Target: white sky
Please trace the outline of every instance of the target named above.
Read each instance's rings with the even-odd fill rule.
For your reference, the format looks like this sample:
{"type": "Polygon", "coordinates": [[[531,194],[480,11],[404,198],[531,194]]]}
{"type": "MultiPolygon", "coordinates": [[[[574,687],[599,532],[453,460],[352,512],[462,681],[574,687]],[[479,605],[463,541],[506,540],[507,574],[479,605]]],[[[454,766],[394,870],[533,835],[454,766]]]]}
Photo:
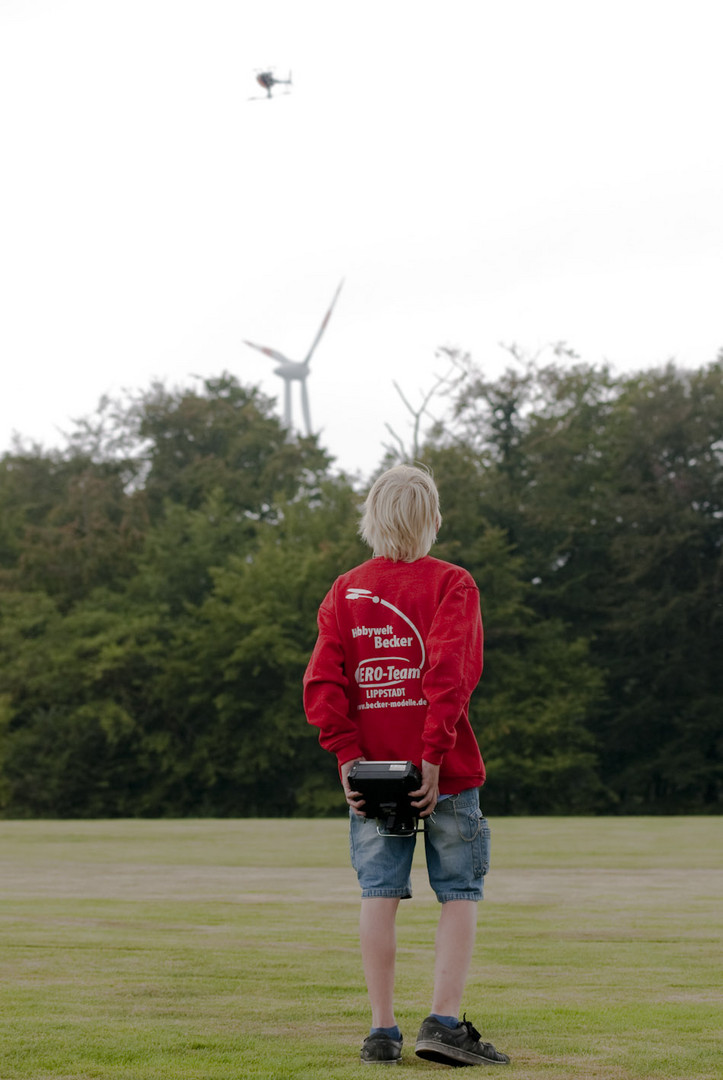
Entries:
{"type": "Polygon", "coordinates": [[[145,389],[156,376],[174,385],[227,370],[281,399],[282,385],[268,359],[242,345],[245,337],[302,360],[341,277],[347,280],[308,379],[313,422],[341,467],[369,473],[379,462],[386,421],[406,436],[408,416],[391,383],[394,378],[415,403],[443,366],[433,355],[440,345],[460,345],[494,376],[506,365],[499,342],[515,342],[532,352],[551,341],[565,340],[592,364],[607,360],[620,372],[675,360],[687,367],[712,361],[723,344],[723,147],[720,117],[720,4],[698,0],[544,0],[366,0],[364,5],[322,0],[0,0],[0,359],[0,452],[10,446],[12,432],[54,446],[75,417],[93,412],[101,394],[145,389]],[[254,69],[273,65],[279,77],[293,69],[293,93],[255,102],[254,69]]]}

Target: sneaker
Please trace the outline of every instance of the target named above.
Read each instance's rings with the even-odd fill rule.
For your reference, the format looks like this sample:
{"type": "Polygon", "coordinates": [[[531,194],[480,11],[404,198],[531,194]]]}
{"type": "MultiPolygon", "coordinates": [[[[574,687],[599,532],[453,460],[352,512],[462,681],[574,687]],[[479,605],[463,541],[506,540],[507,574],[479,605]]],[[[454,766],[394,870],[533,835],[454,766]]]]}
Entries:
{"type": "Polygon", "coordinates": [[[377,1032],[366,1037],[363,1044],[360,1055],[362,1063],[369,1064],[400,1064],[403,1041],[402,1036],[397,1040],[381,1032],[377,1032]]]}
{"type": "Polygon", "coordinates": [[[505,1065],[510,1063],[510,1058],[505,1054],[496,1050],[492,1044],[480,1041],[480,1035],[471,1022],[467,1021],[465,1016],[455,1029],[447,1028],[430,1015],[422,1023],[415,1046],[415,1053],[422,1058],[454,1066],[486,1064],[493,1065],[505,1065]]]}

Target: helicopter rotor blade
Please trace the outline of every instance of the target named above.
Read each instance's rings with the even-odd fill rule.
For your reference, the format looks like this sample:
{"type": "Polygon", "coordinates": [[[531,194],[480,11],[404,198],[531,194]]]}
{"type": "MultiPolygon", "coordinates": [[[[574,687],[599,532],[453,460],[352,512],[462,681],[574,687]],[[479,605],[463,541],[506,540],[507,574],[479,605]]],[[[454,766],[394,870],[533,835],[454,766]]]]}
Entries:
{"type": "Polygon", "coordinates": [[[256,344],[244,339],[244,343],[253,348],[263,353],[272,359],[279,362],[288,362],[288,358],[279,352],[268,347],[256,344]]]}
{"type": "Polygon", "coordinates": [[[303,363],[308,366],[312,355],[316,348],[325,330],[330,318],[339,294],[344,283],[343,278],[336,291],[329,308],[323,320],[320,328],[303,363]]]}

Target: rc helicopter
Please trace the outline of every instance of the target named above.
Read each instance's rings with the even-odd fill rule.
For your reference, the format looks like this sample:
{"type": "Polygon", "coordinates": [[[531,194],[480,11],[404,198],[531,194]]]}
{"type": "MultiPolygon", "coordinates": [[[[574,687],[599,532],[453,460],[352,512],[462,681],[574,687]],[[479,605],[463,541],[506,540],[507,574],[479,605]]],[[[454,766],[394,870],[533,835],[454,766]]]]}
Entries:
{"type": "MultiPolygon", "coordinates": [[[[273,87],[279,85],[292,85],[291,72],[286,80],[276,78],[272,70],[256,71],[256,81],[266,92],[266,98],[271,98],[273,87]]],[[[264,98],[254,97],[248,100],[261,100],[264,98]]],[[[285,91],[286,94],[291,91],[285,91]]]]}

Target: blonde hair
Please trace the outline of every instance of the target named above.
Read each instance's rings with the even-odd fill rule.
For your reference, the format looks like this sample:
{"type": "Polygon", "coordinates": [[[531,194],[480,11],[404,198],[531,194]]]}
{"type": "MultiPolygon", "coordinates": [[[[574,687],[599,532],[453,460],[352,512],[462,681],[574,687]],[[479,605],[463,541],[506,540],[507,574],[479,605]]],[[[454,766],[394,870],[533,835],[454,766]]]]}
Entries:
{"type": "Polygon", "coordinates": [[[395,561],[411,562],[428,554],[434,542],[441,523],[438,492],[430,473],[418,467],[400,465],[386,471],[375,481],[365,501],[359,531],[363,539],[372,549],[375,556],[383,556],[395,561]]]}

